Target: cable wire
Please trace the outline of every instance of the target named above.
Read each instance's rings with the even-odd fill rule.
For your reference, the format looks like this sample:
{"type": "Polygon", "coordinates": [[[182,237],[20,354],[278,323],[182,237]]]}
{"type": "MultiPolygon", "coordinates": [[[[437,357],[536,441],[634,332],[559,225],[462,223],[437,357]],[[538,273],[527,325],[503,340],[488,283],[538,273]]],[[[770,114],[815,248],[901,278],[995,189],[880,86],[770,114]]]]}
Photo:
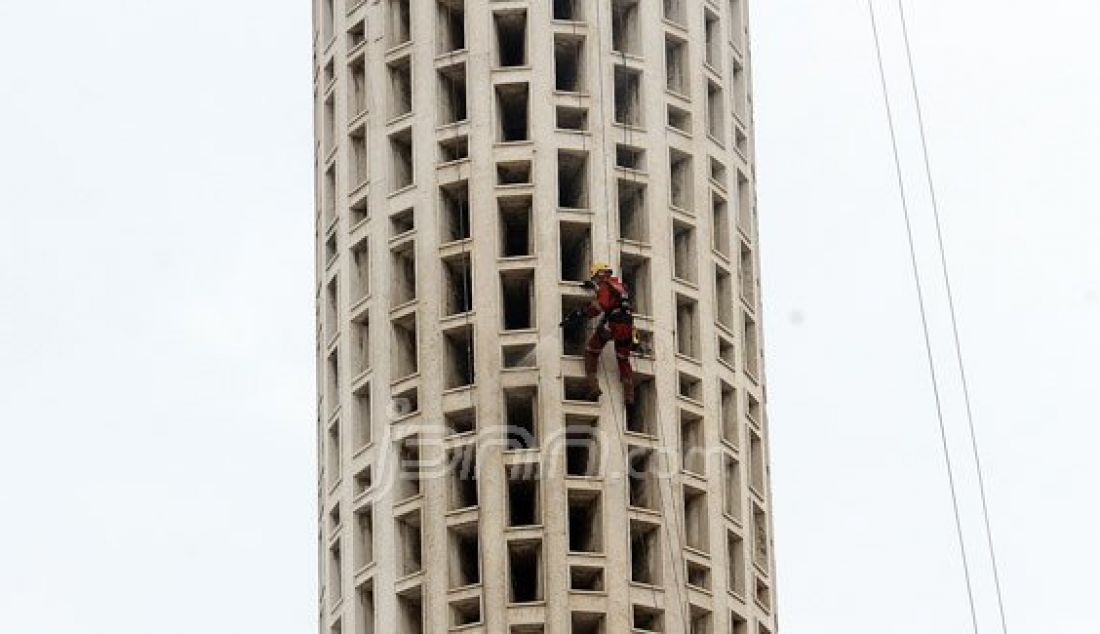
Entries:
{"type": "Polygon", "coordinates": [[[902,210],[904,218],[911,263],[917,297],[927,359],[947,476],[949,485],[955,525],[962,563],[973,630],[975,634],[979,632],[970,568],[964,538],[955,479],[947,437],[938,377],[935,366],[923,287],[921,280],[911,219],[902,170],[895,123],[888,88],[877,19],[872,0],[867,0],[886,114],[889,130],[902,210]]]}
{"type": "Polygon", "coordinates": [[[933,176],[922,106],[903,0],[898,0],[898,4],[910,81],[915,103],[925,171],[935,225],[937,242],[950,316],[954,348],[961,384],[981,504],[988,551],[991,563],[1002,633],[1007,634],[1007,621],[989,513],[985,481],[975,426],[967,372],[962,351],[954,295],[944,241],[937,194],[933,176]]]}

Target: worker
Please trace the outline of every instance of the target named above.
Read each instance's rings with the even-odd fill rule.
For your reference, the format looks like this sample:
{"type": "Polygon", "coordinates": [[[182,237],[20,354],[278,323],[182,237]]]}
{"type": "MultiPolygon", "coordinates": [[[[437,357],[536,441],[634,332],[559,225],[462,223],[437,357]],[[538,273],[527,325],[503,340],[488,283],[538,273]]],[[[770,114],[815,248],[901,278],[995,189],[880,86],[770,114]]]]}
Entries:
{"type": "Polygon", "coordinates": [[[588,306],[575,312],[572,317],[583,319],[599,318],[594,332],[586,344],[585,355],[585,370],[590,396],[597,399],[601,394],[596,373],[600,354],[608,341],[613,341],[623,393],[624,403],[629,406],[634,402],[633,371],[630,358],[634,343],[633,317],[629,292],[625,284],[613,275],[613,270],[607,263],[598,262],[591,267],[590,280],[583,285],[594,291],[595,299],[588,306]]]}

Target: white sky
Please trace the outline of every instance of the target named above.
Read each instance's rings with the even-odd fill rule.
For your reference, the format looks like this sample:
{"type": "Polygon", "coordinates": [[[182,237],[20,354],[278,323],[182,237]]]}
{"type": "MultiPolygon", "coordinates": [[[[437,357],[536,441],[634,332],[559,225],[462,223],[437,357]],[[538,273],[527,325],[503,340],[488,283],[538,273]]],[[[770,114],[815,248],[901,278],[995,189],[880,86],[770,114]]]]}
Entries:
{"type": "MultiPolygon", "coordinates": [[[[138,2],[125,0],[26,2],[0,1],[0,620],[0,632],[98,633],[315,632],[311,112],[308,2],[138,2]]],[[[753,1],[761,223],[781,622],[785,634],[966,632],[967,611],[864,0],[753,1]]],[[[1100,194],[1095,186],[1100,113],[1100,5],[1088,0],[933,0],[908,6],[999,548],[1010,626],[1015,632],[1100,633],[1093,602],[1100,559],[1097,530],[1100,350],[1100,194]]],[[[923,265],[931,265],[927,210],[892,0],[879,3],[923,265]]],[[[959,462],[963,507],[984,631],[996,629],[969,463],[959,462]]],[[[949,362],[941,288],[928,289],[953,449],[965,459],[959,394],[949,362]]]]}

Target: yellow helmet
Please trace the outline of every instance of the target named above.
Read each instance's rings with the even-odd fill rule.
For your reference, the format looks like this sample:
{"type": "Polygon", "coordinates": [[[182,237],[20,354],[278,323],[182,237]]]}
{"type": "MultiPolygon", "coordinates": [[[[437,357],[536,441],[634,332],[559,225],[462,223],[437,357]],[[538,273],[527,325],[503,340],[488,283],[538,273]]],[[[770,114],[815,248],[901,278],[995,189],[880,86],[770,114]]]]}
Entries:
{"type": "Polygon", "coordinates": [[[590,278],[595,277],[599,272],[606,271],[610,273],[614,271],[612,268],[607,262],[601,261],[597,261],[591,266],[590,271],[590,278]]]}

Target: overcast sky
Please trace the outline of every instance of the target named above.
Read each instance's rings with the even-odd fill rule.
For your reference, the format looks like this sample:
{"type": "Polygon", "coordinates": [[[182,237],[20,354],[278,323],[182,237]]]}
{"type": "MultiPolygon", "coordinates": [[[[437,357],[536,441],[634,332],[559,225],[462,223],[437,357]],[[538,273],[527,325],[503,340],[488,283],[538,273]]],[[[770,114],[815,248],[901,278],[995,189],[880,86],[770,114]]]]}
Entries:
{"type": "MultiPolygon", "coordinates": [[[[0,5],[0,596],[0,632],[96,633],[315,632],[314,418],[310,32],[308,2],[2,1],[0,5]]],[[[865,0],[753,1],[760,216],[781,625],[786,634],[967,632],[969,620],[865,0]]],[[[908,6],[990,499],[1010,626],[1016,633],[1095,634],[1100,626],[1094,606],[1100,555],[1097,531],[1100,353],[1100,193],[1095,185],[1100,135],[1099,5],[1092,0],[929,0],[908,6]]],[[[881,20],[921,263],[928,277],[930,320],[984,633],[997,627],[946,319],[893,0],[881,1],[881,20]]]]}

